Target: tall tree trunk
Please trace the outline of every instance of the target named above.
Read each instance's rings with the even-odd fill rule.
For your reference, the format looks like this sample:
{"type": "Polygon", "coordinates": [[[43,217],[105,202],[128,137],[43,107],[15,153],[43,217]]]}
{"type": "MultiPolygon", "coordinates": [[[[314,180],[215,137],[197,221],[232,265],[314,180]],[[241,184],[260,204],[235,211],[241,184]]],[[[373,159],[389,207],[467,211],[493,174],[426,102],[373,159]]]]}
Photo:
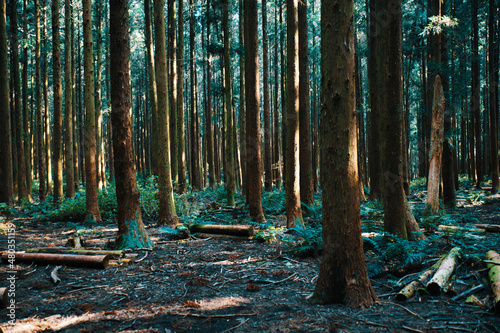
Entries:
{"type": "Polygon", "coordinates": [[[353,1],[346,0],[337,2],[323,0],[321,10],[321,28],[322,40],[321,51],[322,73],[322,106],[321,115],[322,123],[321,130],[323,155],[321,164],[323,195],[323,254],[318,278],[312,300],[318,304],[341,303],[356,308],[364,308],[373,304],[377,298],[367,274],[362,242],[359,203],[359,186],[357,160],[357,141],[355,93],[354,38],[353,16],[354,14],[353,1]]]}
{"type": "Polygon", "coordinates": [[[38,162],[39,195],[40,201],[45,201],[47,193],[46,184],[45,153],[44,155],[44,127],[43,116],[45,113],[45,104],[43,103],[42,88],[43,90],[42,82],[41,61],[42,63],[41,54],[41,34],[40,15],[41,17],[39,0],[35,0],[35,20],[36,42],[35,50],[36,56],[36,82],[35,86],[36,92],[36,108],[37,116],[36,120],[37,130],[37,140],[38,162]]]}
{"type": "Polygon", "coordinates": [[[229,206],[234,206],[235,202],[234,196],[234,192],[236,188],[235,175],[235,160],[234,149],[235,145],[233,133],[233,129],[234,121],[233,117],[232,98],[231,70],[230,47],[229,10],[230,2],[229,0],[222,0],[223,11],[222,24],[224,52],[223,56],[224,64],[224,77],[225,99],[225,117],[226,121],[225,128],[225,157],[226,163],[225,174],[226,178],[225,180],[226,184],[227,202],[229,206]]]}
{"type": "Polygon", "coordinates": [[[262,27],[263,49],[263,98],[264,136],[264,184],[265,190],[269,192],[272,191],[272,175],[271,136],[271,120],[270,109],[269,86],[269,54],[268,50],[267,13],[267,0],[262,0],[262,27]]]}
{"type": "Polygon", "coordinates": [[[20,69],[19,54],[18,31],[17,1],[11,0],[10,8],[11,10],[10,20],[11,36],[11,61],[12,69],[11,73],[12,77],[13,87],[12,91],[14,95],[14,109],[12,110],[15,114],[15,138],[14,136],[17,161],[17,178],[15,181],[17,182],[18,200],[20,203],[29,200],[26,183],[26,172],[24,148],[24,119],[23,110],[21,102],[21,84],[20,69]]]}
{"type": "Polygon", "coordinates": [[[179,165],[178,168],[178,191],[181,193],[185,193],[187,189],[186,174],[186,162],[185,139],[185,134],[184,103],[184,98],[183,94],[184,90],[184,12],[183,7],[184,0],[179,0],[178,31],[179,40],[178,43],[178,54],[177,58],[179,62],[178,67],[177,101],[177,138],[178,148],[177,150],[178,156],[177,160],[179,165]]]}
{"type": "MultiPolygon", "coordinates": [[[[22,76],[23,86],[23,108],[24,122],[23,126],[24,130],[24,137],[23,135],[25,157],[26,173],[26,187],[28,199],[31,201],[32,197],[32,158],[31,127],[32,122],[31,111],[33,109],[28,106],[29,95],[28,86],[28,65],[29,67],[28,51],[29,45],[23,45],[23,61],[24,63],[22,76]]],[[[23,0],[23,7],[24,11],[23,18],[23,39],[28,41],[28,9],[27,0],[23,0]]]]}
{"type": "Polygon", "coordinates": [[[129,25],[128,0],[110,0],[110,54],[112,59],[110,71],[111,81],[111,89],[114,155],[114,164],[116,176],[117,216],[119,228],[115,245],[116,249],[135,248],[148,248],[153,246],[147,234],[142,221],[140,206],[140,195],[137,188],[132,147],[132,140],[130,112],[131,108],[130,90],[130,72],[129,25]]]}
{"type": "Polygon", "coordinates": [[[193,189],[200,190],[202,185],[201,182],[201,176],[199,172],[199,147],[198,140],[199,134],[197,125],[198,121],[198,107],[196,97],[196,63],[194,58],[195,56],[195,39],[196,33],[195,28],[194,1],[190,0],[190,78],[190,96],[191,100],[190,107],[190,133],[191,131],[190,150],[191,153],[190,158],[190,181],[193,189]]]}
{"type": "Polygon", "coordinates": [[[299,1],[298,16],[298,40],[299,72],[299,131],[300,135],[299,154],[300,176],[299,187],[300,185],[300,200],[310,207],[314,201],[314,195],[312,171],[311,133],[310,99],[309,74],[308,26],[307,11],[307,1],[299,1]]]}
{"type": "Polygon", "coordinates": [[[63,147],[62,118],[62,98],[61,67],[61,58],[59,24],[59,0],[52,0],[52,24],[53,48],[52,52],[53,56],[53,85],[54,95],[53,140],[53,154],[54,176],[54,185],[53,198],[56,203],[63,197],[63,147]]]}
{"type": "Polygon", "coordinates": [[[207,0],[207,32],[206,37],[207,49],[206,78],[206,84],[207,90],[205,98],[206,100],[206,145],[208,170],[208,174],[209,186],[214,189],[215,186],[214,154],[213,131],[213,119],[211,83],[212,81],[212,55],[210,50],[211,44],[211,22],[210,13],[211,1],[207,0]]]}
{"type": "Polygon", "coordinates": [[[478,0],[472,0],[472,58],[471,71],[472,77],[471,86],[472,90],[471,101],[471,111],[474,121],[475,160],[476,172],[476,185],[479,189],[483,180],[482,146],[481,120],[480,99],[480,76],[479,49],[478,16],[477,18],[478,10],[478,0]]]}
{"type": "MultiPolygon", "coordinates": [[[[157,152],[158,140],[158,131],[157,126],[158,122],[157,109],[157,91],[155,75],[155,68],[153,44],[151,14],[151,0],[144,0],[145,20],[145,26],[146,44],[148,64],[149,91],[148,94],[152,118],[151,123],[151,144],[153,152],[157,152]]],[[[157,154],[153,153],[151,157],[153,166],[153,174],[158,175],[157,164],[157,154]]]]}
{"type": "Polygon", "coordinates": [[[281,153],[281,141],[280,120],[281,111],[279,105],[280,97],[279,99],[280,83],[280,79],[279,72],[280,68],[279,63],[279,56],[281,44],[278,46],[279,41],[278,32],[278,9],[275,5],[274,32],[274,84],[275,88],[274,97],[274,120],[273,159],[274,182],[277,189],[281,189],[281,166],[280,168],[281,160],[280,161],[281,153]]]}
{"type": "Polygon", "coordinates": [[[258,35],[255,33],[258,28],[257,0],[245,0],[244,14],[245,52],[245,80],[246,102],[246,149],[247,171],[249,212],[252,220],[262,223],[265,219],[262,206],[262,161],[260,131],[259,89],[258,88],[259,77],[258,64],[258,35]]]}
{"type": "Polygon", "coordinates": [[[165,39],[165,21],[164,8],[165,0],[156,0],[154,4],[155,43],[156,45],[155,56],[156,74],[158,110],[158,167],[159,197],[159,211],[158,224],[174,227],[179,223],[176,212],[174,203],[170,161],[169,113],[167,85],[168,84],[167,75],[166,40],[165,39]]]}
{"type": "MultiPolygon", "coordinates": [[[[240,139],[239,146],[241,158],[242,187],[242,194],[247,197],[248,191],[248,185],[246,151],[247,144],[246,143],[246,112],[245,79],[246,75],[245,70],[245,52],[240,52],[239,55],[240,82],[239,115],[239,133],[240,139]]],[[[245,36],[244,29],[245,25],[244,21],[243,4],[243,0],[239,0],[239,39],[240,45],[246,45],[244,37],[245,36]]]]}
{"type": "Polygon", "coordinates": [[[490,132],[490,164],[492,179],[492,193],[496,193],[500,186],[499,171],[498,148],[498,111],[499,101],[498,90],[499,80],[498,67],[499,63],[498,56],[498,35],[497,31],[498,27],[497,14],[497,7],[495,4],[495,0],[489,0],[489,14],[488,18],[489,46],[488,62],[489,68],[489,98],[490,132]]]}
{"type": "Polygon", "coordinates": [[[8,56],[6,21],[6,0],[0,0],[0,116],[2,120],[0,123],[0,155],[4,157],[0,159],[0,187],[3,189],[0,192],[0,201],[9,205],[13,205],[13,174],[12,157],[11,134],[11,126],[9,102],[9,76],[7,54],[8,56]]]}
{"type": "Polygon", "coordinates": [[[64,121],[65,127],[65,162],[66,184],[66,196],[71,199],[75,194],[75,186],[73,142],[73,88],[72,67],[73,63],[72,54],[73,34],[72,24],[72,11],[71,0],[65,0],[65,117],[64,121]]]}
{"type": "Polygon", "coordinates": [[[286,110],[286,157],[285,172],[286,186],[285,184],[286,196],[287,228],[292,228],[297,224],[303,227],[303,221],[301,208],[300,185],[299,144],[299,60],[298,37],[298,0],[287,0],[287,82],[286,87],[287,91],[286,110]]]}
{"type": "Polygon", "coordinates": [[[375,0],[369,0],[370,22],[369,20],[368,39],[369,46],[368,67],[369,99],[370,103],[370,111],[368,115],[369,121],[368,157],[369,161],[370,197],[372,200],[381,198],[381,165],[380,156],[379,117],[380,110],[378,102],[378,85],[377,78],[378,74],[377,61],[377,22],[376,20],[377,14],[375,6],[375,0]]]}
{"type": "Polygon", "coordinates": [[[92,17],[91,0],[83,0],[83,20],[84,42],[84,74],[85,86],[84,90],[85,106],[85,168],[86,190],[86,221],[100,221],[101,219],[97,195],[96,154],[95,117],[94,82],[94,68],[93,63],[94,59],[93,52],[92,27],[92,17]]]}
{"type": "Polygon", "coordinates": [[[171,161],[172,179],[177,181],[178,177],[177,147],[178,145],[176,141],[177,135],[177,96],[176,92],[177,78],[177,71],[176,50],[177,46],[176,35],[176,18],[177,14],[174,0],[168,0],[168,68],[169,72],[168,81],[168,85],[170,126],[170,155],[171,161]]]}
{"type": "Polygon", "coordinates": [[[105,176],[104,178],[105,170],[102,161],[104,152],[103,143],[104,138],[103,137],[102,124],[103,120],[102,107],[102,87],[101,83],[102,77],[101,69],[102,59],[102,38],[103,40],[102,31],[103,9],[104,3],[99,1],[95,4],[97,5],[96,20],[97,18],[96,27],[96,36],[97,34],[96,49],[95,74],[95,116],[96,124],[95,122],[96,134],[96,176],[98,189],[101,190],[105,185],[105,176]]]}

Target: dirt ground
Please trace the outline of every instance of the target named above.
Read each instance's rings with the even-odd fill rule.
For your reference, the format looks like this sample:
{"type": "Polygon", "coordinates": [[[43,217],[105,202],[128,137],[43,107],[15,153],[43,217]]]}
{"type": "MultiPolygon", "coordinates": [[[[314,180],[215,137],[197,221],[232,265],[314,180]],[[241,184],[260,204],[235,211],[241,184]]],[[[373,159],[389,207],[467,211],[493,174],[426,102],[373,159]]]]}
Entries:
{"type": "MultiPolygon", "coordinates": [[[[279,243],[263,243],[253,240],[235,240],[216,237],[178,241],[166,241],[153,221],[147,223],[148,232],[156,245],[154,251],[141,250],[128,253],[127,257],[135,257],[136,262],[131,264],[115,263],[104,269],[75,268],[63,266],[56,272],[61,282],[55,285],[50,276],[55,267],[20,264],[16,266],[16,325],[8,325],[8,309],[0,310],[0,327],[3,332],[36,332],[47,331],[70,332],[500,332],[500,316],[495,316],[492,308],[493,300],[484,263],[470,258],[464,259],[456,270],[453,287],[459,292],[484,283],[484,288],[473,293],[479,298],[475,305],[464,303],[466,296],[455,300],[448,294],[436,296],[420,294],[405,302],[396,301],[395,296],[401,288],[394,282],[403,279],[408,281],[433,263],[431,258],[411,270],[398,274],[388,271],[370,279],[380,300],[368,309],[352,309],[339,305],[318,306],[307,300],[313,290],[319,269],[320,256],[300,257],[289,254],[279,243]]],[[[16,231],[16,247],[18,251],[37,246],[64,246],[75,226],[67,223],[41,223],[28,220],[14,220],[18,227],[16,231]]],[[[456,212],[457,216],[473,216],[482,223],[499,223],[500,205],[497,201],[483,206],[462,203],[456,212]]],[[[460,244],[476,245],[500,251],[498,234],[486,233],[471,238],[463,237],[460,244]]],[[[92,245],[106,248],[116,235],[116,225],[103,224],[86,227],[101,231],[92,245]]],[[[440,246],[442,254],[458,244],[443,236],[440,246]]],[[[4,263],[0,268],[0,288],[7,282],[9,268],[4,263]]],[[[0,249],[7,249],[7,236],[0,235],[0,249]]],[[[460,226],[472,229],[473,220],[464,220],[460,226]]]]}

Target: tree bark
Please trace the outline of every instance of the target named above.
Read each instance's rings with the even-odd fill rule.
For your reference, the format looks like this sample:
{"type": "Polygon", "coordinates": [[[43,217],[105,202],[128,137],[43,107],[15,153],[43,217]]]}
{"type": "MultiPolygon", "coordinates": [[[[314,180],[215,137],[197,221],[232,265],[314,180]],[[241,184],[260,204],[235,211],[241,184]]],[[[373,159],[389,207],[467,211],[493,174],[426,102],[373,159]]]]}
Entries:
{"type": "MultiPolygon", "coordinates": [[[[109,255],[100,255],[96,256],[84,255],[62,254],[29,253],[14,252],[16,262],[29,264],[34,263],[38,265],[64,265],[72,267],[99,268],[103,269],[107,267],[109,262],[109,255]]],[[[8,253],[3,253],[1,258],[4,263],[8,261],[8,253]]]]}
{"type": "Polygon", "coordinates": [[[299,152],[300,178],[299,184],[300,188],[300,200],[308,206],[312,206],[314,202],[314,193],[312,171],[311,133],[310,96],[309,92],[310,88],[309,83],[309,61],[308,34],[307,1],[299,1],[298,14],[298,46],[299,68],[299,131],[300,135],[299,152]]]}
{"type": "Polygon", "coordinates": [[[286,195],[287,228],[292,228],[297,224],[303,227],[303,221],[301,208],[300,185],[299,138],[299,71],[298,26],[298,0],[286,0],[287,16],[287,82],[286,87],[287,91],[286,104],[286,133],[285,137],[286,143],[286,152],[285,175],[286,183],[285,187],[286,195]]]}
{"type": "Polygon", "coordinates": [[[105,169],[103,163],[103,156],[104,152],[103,141],[104,140],[102,126],[103,119],[102,106],[102,75],[101,71],[102,65],[102,44],[103,35],[102,31],[103,11],[104,2],[97,2],[96,23],[96,33],[97,37],[96,46],[95,75],[95,110],[96,118],[95,116],[96,140],[96,174],[97,186],[100,191],[105,185],[105,169]]]}
{"type": "Polygon", "coordinates": [[[341,303],[354,308],[364,308],[373,304],[377,299],[367,274],[362,242],[359,200],[359,185],[357,159],[357,139],[355,105],[354,31],[353,22],[354,9],[353,2],[348,0],[336,2],[323,0],[321,8],[321,31],[322,39],[321,52],[322,74],[322,87],[321,132],[323,156],[321,160],[321,176],[323,191],[323,254],[318,278],[312,298],[313,302],[322,304],[333,303],[341,303]]]}
{"type": "Polygon", "coordinates": [[[59,39],[59,0],[52,0],[52,24],[53,48],[52,52],[53,56],[53,85],[54,97],[53,106],[54,110],[53,125],[53,154],[54,176],[54,183],[53,198],[56,203],[63,197],[63,142],[62,123],[63,119],[62,114],[62,105],[61,60],[60,40],[59,39]]]}
{"type": "Polygon", "coordinates": [[[262,69],[263,71],[263,98],[264,136],[264,183],[265,191],[269,192],[272,191],[273,184],[272,173],[272,159],[271,125],[270,103],[269,84],[269,62],[268,39],[268,33],[267,28],[268,24],[267,13],[267,0],[262,0],[262,28],[263,50],[262,59],[263,65],[262,69]]]}
{"type": "Polygon", "coordinates": [[[142,220],[140,206],[140,196],[137,187],[134,164],[134,155],[132,149],[132,142],[131,119],[130,113],[131,107],[130,71],[129,26],[128,0],[110,0],[110,56],[113,60],[110,67],[111,91],[111,110],[113,137],[114,163],[116,186],[118,231],[115,248],[119,249],[132,248],[150,248],[152,244],[145,230],[142,220]]]}
{"type": "Polygon", "coordinates": [[[206,146],[207,154],[208,174],[209,186],[213,189],[215,186],[214,144],[213,141],[213,124],[212,95],[211,91],[212,71],[212,55],[209,49],[211,44],[211,26],[210,11],[211,1],[207,0],[207,35],[206,39],[207,45],[207,61],[206,70],[207,76],[206,83],[207,87],[206,102],[206,134],[207,148],[206,146]]]}
{"type": "Polygon", "coordinates": [[[35,86],[36,92],[36,124],[38,163],[39,194],[39,199],[44,202],[47,194],[46,183],[46,176],[44,146],[44,140],[43,136],[44,130],[43,116],[45,113],[45,105],[43,102],[42,87],[42,74],[41,67],[42,63],[41,54],[41,43],[40,8],[39,1],[35,0],[35,20],[36,42],[35,50],[36,62],[36,82],[35,86]]]}
{"type": "Polygon", "coordinates": [[[428,210],[430,214],[435,215],[439,213],[439,190],[441,182],[441,173],[443,148],[444,134],[444,118],[445,100],[441,78],[438,74],[434,80],[433,116],[432,119],[431,145],[427,194],[427,201],[426,210],[428,210]]]}
{"type": "Polygon", "coordinates": [[[85,82],[84,94],[85,100],[85,169],[86,191],[86,221],[100,221],[101,219],[97,196],[96,154],[95,117],[94,80],[94,64],[92,30],[92,17],[91,0],[83,0],[84,55],[84,70],[85,74],[84,78],[85,82]]]}
{"type": "MultiPolygon", "coordinates": [[[[24,63],[22,76],[23,86],[23,103],[24,125],[23,123],[24,131],[24,147],[26,171],[26,184],[28,200],[32,201],[32,144],[31,139],[32,129],[31,125],[33,122],[31,109],[28,104],[29,98],[28,81],[32,79],[28,77],[29,62],[28,53],[29,45],[24,45],[23,50],[23,61],[24,63]]],[[[24,11],[23,18],[23,39],[28,40],[28,7],[27,0],[23,0],[23,7],[24,11]]]]}
{"type": "Polygon", "coordinates": [[[6,0],[0,0],[0,116],[2,120],[0,123],[0,155],[4,157],[0,159],[0,186],[3,190],[0,193],[0,201],[13,206],[13,174],[11,136],[11,126],[9,100],[9,76],[7,56],[8,55],[6,21],[6,0]]]}
{"type": "MultiPolygon", "coordinates": [[[[240,83],[240,87],[239,120],[238,118],[239,126],[239,135],[240,137],[239,146],[241,158],[242,190],[242,194],[247,198],[248,190],[247,163],[246,156],[247,158],[246,149],[246,99],[245,94],[246,90],[245,85],[245,52],[240,52],[239,55],[240,83]]],[[[239,39],[240,45],[245,45],[244,34],[244,27],[243,0],[239,0],[239,39]]]]}
{"type": "Polygon", "coordinates": [[[170,159],[169,113],[167,89],[167,63],[166,52],[165,29],[164,0],[154,1],[155,44],[156,44],[155,56],[158,110],[158,165],[159,199],[159,211],[158,224],[174,227],[179,223],[176,212],[173,194],[170,159]]]}
{"type": "Polygon", "coordinates": [[[186,174],[186,162],[185,139],[185,133],[184,102],[183,91],[184,93],[184,12],[183,8],[184,0],[179,0],[178,31],[179,40],[178,43],[178,54],[177,58],[179,62],[178,71],[177,98],[177,138],[178,148],[177,150],[178,156],[177,160],[179,164],[178,169],[178,189],[179,193],[185,193],[187,189],[186,174]]]}
{"type": "Polygon", "coordinates": [[[472,76],[471,87],[472,91],[471,100],[471,111],[474,122],[473,131],[475,154],[476,187],[480,188],[483,177],[482,146],[481,120],[480,99],[480,74],[479,51],[478,14],[478,0],[472,0],[472,55],[471,72],[472,76]]]}
{"type": "Polygon", "coordinates": [[[170,152],[172,176],[173,180],[177,181],[178,177],[178,166],[179,164],[177,160],[178,157],[177,150],[178,145],[176,141],[177,135],[177,95],[176,90],[177,80],[177,70],[176,51],[177,45],[176,32],[177,28],[176,19],[177,14],[174,0],[168,0],[168,55],[167,53],[168,61],[168,84],[169,106],[169,117],[170,145],[170,152]]]}
{"type": "Polygon", "coordinates": [[[74,197],[75,193],[74,157],[73,146],[73,80],[72,73],[73,59],[72,55],[73,31],[71,0],[65,0],[65,80],[65,113],[64,124],[65,130],[64,134],[65,148],[65,162],[66,184],[66,197],[70,198],[74,197]]]}
{"type": "Polygon", "coordinates": [[[497,13],[497,7],[494,0],[489,0],[489,16],[488,20],[489,42],[488,54],[489,90],[490,142],[490,165],[492,180],[492,193],[497,193],[500,186],[499,171],[498,146],[498,119],[499,97],[498,92],[499,80],[498,67],[499,63],[498,54],[498,32],[497,34],[498,25],[496,11],[497,13]]]}
{"type": "Polygon", "coordinates": [[[253,221],[262,222],[265,220],[262,205],[262,161],[260,131],[260,117],[259,102],[260,96],[258,86],[259,81],[258,60],[258,34],[254,33],[258,30],[257,0],[244,0],[245,5],[244,9],[245,55],[245,80],[246,102],[246,156],[247,164],[248,196],[249,212],[253,221]]]}

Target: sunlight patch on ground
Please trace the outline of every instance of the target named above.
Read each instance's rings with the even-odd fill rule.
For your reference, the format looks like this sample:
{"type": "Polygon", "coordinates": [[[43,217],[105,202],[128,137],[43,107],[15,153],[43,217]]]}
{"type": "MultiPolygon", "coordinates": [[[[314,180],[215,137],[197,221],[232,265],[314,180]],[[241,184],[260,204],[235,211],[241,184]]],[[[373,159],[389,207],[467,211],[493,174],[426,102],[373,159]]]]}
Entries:
{"type": "Polygon", "coordinates": [[[72,316],[64,317],[60,315],[55,315],[48,317],[44,318],[40,318],[34,317],[21,320],[17,321],[15,325],[9,325],[5,324],[0,326],[1,329],[6,333],[40,332],[49,330],[54,331],[60,330],[65,328],[69,326],[97,319],[102,314],[90,314],[86,313],[86,314],[79,316],[72,316]]]}
{"type": "Polygon", "coordinates": [[[234,307],[238,307],[247,304],[251,303],[251,299],[240,297],[219,297],[221,298],[216,298],[204,300],[198,302],[201,307],[196,310],[207,311],[214,311],[227,308],[234,307]]]}

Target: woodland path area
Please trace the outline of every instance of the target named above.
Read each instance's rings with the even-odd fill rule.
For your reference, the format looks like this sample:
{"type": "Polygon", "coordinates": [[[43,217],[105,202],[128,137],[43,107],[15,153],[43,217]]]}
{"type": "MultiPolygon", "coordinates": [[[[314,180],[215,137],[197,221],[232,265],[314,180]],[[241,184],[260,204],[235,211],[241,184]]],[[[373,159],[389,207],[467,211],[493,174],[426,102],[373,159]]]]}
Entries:
{"type": "MultiPolygon", "coordinates": [[[[386,264],[376,250],[376,242],[365,241],[368,268],[377,266],[380,272],[370,278],[380,301],[369,309],[352,309],[338,305],[318,306],[311,303],[307,298],[313,291],[319,268],[320,255],[300,256],[290,252],[282,242],[264,242],[223,238],[217,236],[168,242],[153,221],[146,222],[148,233],[156,244],[154,251],[134,251],[136,262],[129,264],[116,262],[105,269],[74,268],[63,266],[56,272],[61,282],[55,285],[50,276],[55,267],[18,264],[16,276],[16,325],[7,325],[7,310],[0,310],[0,327],[3,332],[39,332],[46,331],[69,332],[423,332],[500,332],[500,317],[493,314],[492,297],[483,260],[487,249],[500,250],[498,233],[475,233],[447,234],[435,225],[451,219],[463,230],[472,229],[475,223],[497,223],[500,219],[500,200],[497,196],[481,205],[466,192],[460,191],[459,208],[429,227],[427,247],[435,251],[416,263],[399,270],[386,264]],[[405,302],[396,302],[395,297],[403,283],[430,266],[454,246],[462,246],[463,256],[453,278],[453,295],[432,296],[422,293],[405,302]],[[478,300],[475,304],[464,304],[465,297],[454,300],[452,296],[480,284],[486,285],[474,293],[478,300]]],[[[63,246],[75,230],[75,224],[56,222],[42,223],[26,219],[16,221],[16,250],[45,246],[63,246]]],[[[117,230],[115,224],[104,223],[96,225],[78,224],[76,228],[87,228],[93,230],[94,246],[107,247],[114,238],[117,230]]],[[[7,264],[0,266],[0,281],[6,281],[8,274],[7,264]]],[[[415,207],[421,199],[421,194],[416,193],[410,198],[415,207]]],[[[363,215],[364,227],[378,218],[363,215]]],[[[221,208],[207,206],[207,211],[216,214],[221,208]]],[[[6,237],[0,237],[0,248],[6,248],[6,237]]],[[[276,216],[275,224],[284,223],[284,217],[276,216]]]]}

